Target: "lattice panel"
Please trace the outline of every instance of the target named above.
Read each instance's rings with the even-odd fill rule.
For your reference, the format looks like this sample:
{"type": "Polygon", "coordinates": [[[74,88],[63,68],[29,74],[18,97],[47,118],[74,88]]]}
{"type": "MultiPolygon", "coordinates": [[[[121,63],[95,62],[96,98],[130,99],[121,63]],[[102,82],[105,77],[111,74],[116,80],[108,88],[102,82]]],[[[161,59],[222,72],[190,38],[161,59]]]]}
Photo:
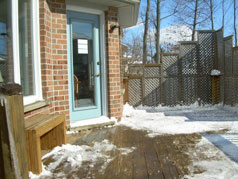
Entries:
{"type": "Polygon", "coordinates": [[[197,74],[197,51],[196,44],[194,43],[190,43],[186,44],[181,44],[180,48],[181,66],[182,70],[182,74],[188,75],[189,74],[197,74]]]}
{"type": "Polygon", "coordinates": [[[128,66],[129,70],[129,75],[143,75],[143,65],[130,65],[128,66]]]}
{"type": "Polygon", "coordinates": [[[233,52],[233,71],[234,75],[238,75],[238,48],[235,49],[234,47],[233,52]]]}
{"type": "Polygon", "coordinates": [[[163,70],[163,75],[166,76],[174,76],[179,74],[178,57],[177,55],[164,55],[166,56],[162,56],[163,70]]]}
{"type": "Polygon", "coordinates": [[[231,75],[232,73],[232,42],[233,44],[232,38],[230,38],[224,41],[225,47],[225,75],[231,75]]]}
{"type": "Polygon", "coordinates": [[[162,93],[163,99],[162,101],[164,105],[169,106],[173,106],[179,104],[179,82],[178,77],[174,77],[172,78],[164,78],[164,82],[162,84],[162,93]]]}
{"type": "Polygon", "coordinates": [[[161,76],[160,73],[161,75],[160,71],[160,67],[159,66],[157,67],[144,67],[144,76],[147,77],[160,77],[161,76]]]}
{"type": "Polygon", "coordinates": [[[142,104],[142,80],[140,79],[129,79],[129,88],[128,86],[129,94],[129,104],[133,106],[137,106],[141,104],[142,104]]]}
{"type": "Polygon", "coordinates": [[[202,104],[211,104],[212,102],[212,90],[211,77],[207,75],[207,76],[200,77],[199,80],[200,84],[199,82],[200,86],[200,99],[202,104]]]}
{"type": "Polygon", "coordinates": [[[217,52],[216,50],[218,61],[218,68],[223,74],[224,70],[224,66],[223,55],[223,30],[219,30],[221,31],[217,31],[216,34],[217,44],[216,42],[217,46],[217,52]]]}
{"type": "Polygon", "coordinates": [[[158,78],[146,78],[145,81],[145,105],[150,106],[158,106],[159,103],[160,105],[160,79],[158,78]]]}
{"type": "Polygon", "coordinates": [[[224,79],[224,104],[230,105],[232,104],[233,92],[233,78],[227,77],[224,79]]]}
{"type": "Polygon", "coordinates": [[[199,67],[200,72],[198,72],[202,75],[205,74],[210,75],[211,71],[211,70],[215,68],[215,33],[213,32],[199,32],[198,36],[199,44],[199,67]]]}
{"type": "Polygon", "coordinates": [[[233,78],[233,105],[237,105],[238,103],[238,77],[234,77],[236,78],[233,78]]]}
{"type": "Polygon", "coordinates": [[[197,77],[183,77],[182,80],[182,86],[183,100],[183,104],[188,105],[192,104],[196,102],[198,98],[197,93],[197,77]]]}

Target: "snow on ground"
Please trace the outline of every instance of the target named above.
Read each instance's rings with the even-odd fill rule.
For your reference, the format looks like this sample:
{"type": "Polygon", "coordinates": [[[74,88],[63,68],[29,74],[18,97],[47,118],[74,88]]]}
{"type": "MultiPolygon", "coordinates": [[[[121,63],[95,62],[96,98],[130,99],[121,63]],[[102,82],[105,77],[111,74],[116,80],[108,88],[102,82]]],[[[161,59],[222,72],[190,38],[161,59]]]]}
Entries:
{"type": "Polygon", "coordinates": [[[224,152],[230,158],[237,163],[238,163],[238,134],[236,133],[226,133],[224,134],[202,134],[202,136],[209,140],[212,143],[224,152]]]}
{"type": "Polygon", "coordinates": [[[145,130],[148,132],[148,136],[153,137],[157,135],[170,134],[184,134],[210,132],[218,132],[223,130],[228,132],[224,134],[210,134],[204,133],[200,142],[193,148],[189,148],[188,156],[192,156],[192,163],[189,167],[190,175],[184,176],[184,178],[190,179],[194,178],[199,179],[222,179],[226,178],[233,179],[238,178],[238,165],[234,161],[238,161],[237,153],[238,145],[238,120],[237,107],[233,107],[218,105],[215,106],[207,105],[200,108],[196,102],[194,105],[188,106],[162,107],[161,106],[153,107],[140,106],[135,109],[127,104],[124,107],[123,118],[119,125],[124,125],[137,130],[145,130]]]}
{"type": "Polygon", "coordinates": [[[189,170],[191,173],[190,175],[184,176],[184,178],[191,179],[195,178],[198,179],[226,179],[224,178],[234,179],[238,178],[238,165],[227,157],[223,152],[218,149],[213,145],[206,139],[203,137],[200,142],[196,144],[195,149],[189,151],[188,153],[192,158],[193,162],[190,167],[189,165],[189,170]]]}
{"type": "Polygon", "coordinates": [[[152,137],[157,135],[170,134],[186,134],[217,131],[226,130],[231,132],[238,133],[238,116],[234,109],[228,107],[224,108],[220,105],[213,106],[209,105],[204,106],[200,107],[196,104],[189,106],[162,107],[148,107],[140,106],[135,109],[127,104],[124,107],[123,116],[122,120],[118,125],[123,125],[139,130],[144,130],[148,131],[148,136],[152,137]]]}
{"type": "Polygon", "coordinates": [[[68,172],[67,174],[67,169],[71,168],[69,172],[73,173],[75,171],[79,170],[80,166],[81,168],[85,162],[90,163],[89,167],[93,167],[98,161],[102,161],[101,171],[102,173],[107,166],[114,158],[108,154],[112,151],[119,151],[122,155],[126,155],[132,152],[136,149],[134,148],[118,148],[107,140],[103,140],[102,142],[95,142],[93,146],[81,145],[82,146],[76,145],[72,145],[68,144],[56,147],[53,150],[42,157],[42,161],[43,159],[47,164],[49,159],[49,163],[47,166],[43,165],[43,171],[40,175],[36,175],[30,172],[29,175],[30,179],[49,178],[67,178],[68,172]],[[56,172],[60,167],[61,172],[56,172]]]}

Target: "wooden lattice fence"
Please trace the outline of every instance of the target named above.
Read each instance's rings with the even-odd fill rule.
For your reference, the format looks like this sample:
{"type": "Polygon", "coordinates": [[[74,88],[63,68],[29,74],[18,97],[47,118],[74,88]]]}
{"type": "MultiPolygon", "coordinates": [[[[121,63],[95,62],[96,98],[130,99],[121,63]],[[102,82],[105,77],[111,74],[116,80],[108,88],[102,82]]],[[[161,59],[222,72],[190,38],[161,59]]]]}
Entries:
{"type": "Polygon", "coordinates": [[[141,64],[137,65],[129,65],[128,80],[128,93],[129,103],[134,106],[140,105],[141,104],[151,106],[164,105],[173,106],[178,104],[189,105],[198,102],[201,104],[209,104],[221,102],[222,103],[231,105],[238,104],[238,47],[232,47],[232,36],[224,38],[222,29],[216,31],[198,31],[198,41],[192,42],[180,42],[180,50],[179,54],[173,53],[164,53],[161,57],[161,64],[145,65],[141,64]],[[211,72],[214,69],[221,71],[221,75],[212,81],[211,72]]]}

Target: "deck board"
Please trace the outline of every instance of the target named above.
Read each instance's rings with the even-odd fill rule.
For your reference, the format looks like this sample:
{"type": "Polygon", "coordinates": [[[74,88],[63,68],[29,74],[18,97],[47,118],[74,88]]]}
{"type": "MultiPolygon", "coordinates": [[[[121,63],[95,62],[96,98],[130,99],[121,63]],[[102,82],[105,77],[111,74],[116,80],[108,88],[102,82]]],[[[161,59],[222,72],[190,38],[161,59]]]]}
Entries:
{"type": "Polygon", "coordinates": [[[112,144],[116,146],[116,150],[111,150],[109,154],[112,160],[105,165],[105,161],[98,161],[93,167],[89,167],[90,164],[85,164],[77,171],[67,177],[68,178],[72,178],[77,175],[79,178],[118,179],[138,179],[142,178],[157,179],[166,179],[183,178],[184,175],[188,174],[188,167],[191,163],[186,151],[191,147],[201,138],[200,135],[195,134],[189,135],[164,135],[153,137],[148,137],[146,131],[136,130],[123,126],[116,126],[112,128],[103,128],[92,131],[87,135],[76,140],[75,145],[87,145],[92,146],[96,142],[101,142],[107,139],[112,144]],[[131,151],[125,154],[121,151],[126,150],[130,149],[131,151]],[[102,166],[106,167],[102,170],[102,166]]]}

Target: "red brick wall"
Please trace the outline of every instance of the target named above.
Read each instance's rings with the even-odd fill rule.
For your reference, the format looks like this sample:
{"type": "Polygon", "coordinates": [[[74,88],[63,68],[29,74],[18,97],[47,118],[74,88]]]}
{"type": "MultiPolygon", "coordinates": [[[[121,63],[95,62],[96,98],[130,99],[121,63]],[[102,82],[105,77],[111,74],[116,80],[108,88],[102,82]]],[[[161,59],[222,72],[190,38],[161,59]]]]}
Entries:
{"type": "MultiPolygon", "coordinates": [[[[42,79],[42,87],[44,99],[50,102],[49,106],[26,113],[25,116],[28,117],[41,113],[60,113],[66,115],[66,119],[69,123],[69,107],[68,84],[67,57],[67,38],[66,27],[67,21],[65,0],[39,0],[40,12],[40,44],[42,79]]],[[[121,117],[123,99],[121,93],[122,80],[121,75],[121,68],[120,35],[119,28],[115,28],[113,32],[110,32],[110,26],[114,25],[118,26],[118,13],[117,8],[109,7],[109,10],[105,13],[106,23],[106,43],[107,57],[108,79],[108,99],[109,117],[116,117],[119,121],[121,117]]]]}
{"type": "Polygon", "coordinates": [[[121,66],[120,59],[121,59],[120,46],[121,41],[120,40],[120,32],[119,28],[115,28],[112,33],[111,31],[110,33],[110,25],[114,25],[118,26],[118,10],[117,8],[109,7],[109,10],[105,13],[106,23],[106,48],[107,52],[108,84],[108,90],[109,116],[111,117],[115,117],[119,120],[121,119],[122,107],[122,102],[123,100],[121,94],[121,75],[120,64],[121,66]]]}
{"type": "Polygon", "coordinates": [[[67,37],[66,26],[67,22],[66,11],[66,7],[65,0],[39,0],[40,14],[40,50],[41,62],[42,84],[43,98],[50,102],[49,106],[26,113],[25,116],[28,117],[41,113],[58,113],[66,115],[66,120],[69,121],[69,111],[68,82],[67,59],[67,37]]]}

